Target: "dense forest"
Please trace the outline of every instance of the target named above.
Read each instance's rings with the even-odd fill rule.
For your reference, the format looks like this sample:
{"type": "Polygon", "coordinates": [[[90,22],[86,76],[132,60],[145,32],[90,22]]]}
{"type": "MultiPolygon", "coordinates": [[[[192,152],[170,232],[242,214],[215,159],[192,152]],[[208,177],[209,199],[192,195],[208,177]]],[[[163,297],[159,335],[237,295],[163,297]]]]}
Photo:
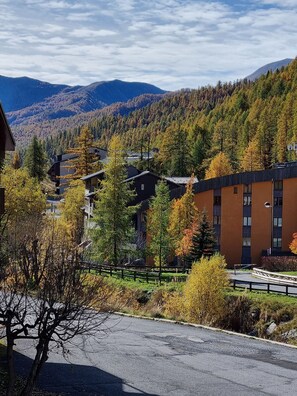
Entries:
{"type": "MultiPolygon", "coordinates": [[[[105,147],[113,134],[121,134],[127,148],[139,151],[158,149],[158,153],[151,165],[155,171],[173,175],[188,175],[194,172],[200,177],[204,177],[204,172],[210,162],[218,153],[223,152],[229,159],[234,171],[263,169],[271,167],[273,163],[295,160],[296,154],[287,150],[287,144],[297,141],[297,60],[294,60],[290,65],[273,73],[269,72],[255,82],[241,81],[234,83],[219,83],[214,87],[209,86],[194,90],[185,90],[169,95],[158,101],[126,115],[116,114],[105,115],[92,120],[89,125],[99,146],[105,147]]],[[[50,156],[73,145],[75,136],[79,133],[79,128],[62,132],[59,136],[46,139],[45,146],[50,156]]]]}

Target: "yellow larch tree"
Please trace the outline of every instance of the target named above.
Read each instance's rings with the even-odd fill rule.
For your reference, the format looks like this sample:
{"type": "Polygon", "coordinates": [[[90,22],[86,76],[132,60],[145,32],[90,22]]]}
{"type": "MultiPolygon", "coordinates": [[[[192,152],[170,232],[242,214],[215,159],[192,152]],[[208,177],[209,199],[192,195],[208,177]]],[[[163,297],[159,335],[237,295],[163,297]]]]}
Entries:
{"type": "Polygon", "coordinates": [[[215,156],[211,162],[208,169],[207,170],[205,175],[205,179],[208,179],[228,175],[233,173],[233,170],[229,159],[224,152],[221,152],[215,156]]]}

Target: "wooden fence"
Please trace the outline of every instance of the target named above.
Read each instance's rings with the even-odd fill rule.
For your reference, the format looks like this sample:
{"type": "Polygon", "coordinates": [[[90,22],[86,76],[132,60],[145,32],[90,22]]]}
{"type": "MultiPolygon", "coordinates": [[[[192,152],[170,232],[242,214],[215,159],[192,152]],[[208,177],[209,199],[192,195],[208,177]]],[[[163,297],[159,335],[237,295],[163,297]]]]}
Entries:
{"type": "Polygon", "coordinates": [[[187,277],[187,272],[183,275],[179,272],[175,271],[177,275],[169,275],[168,272],[173,272],[168,268],[169,267],[162,269],[161,279],[159,278],[159,274],[157,270],[147,269],[148,268],[137,269],[118,267],[102,265],[91,263],[87,263],[83,262],[81,267],[89,272],[94,272],[97,274],[104,276],[116,277],[120,279],[132,279],[135,281],[137,280],[148,283],[167,282],[181,282],[185,281],[187,277]]]}
{"type": "Polygon", "coordinates": [[[275,293],[288,295],[293,296],[297,296],[297,286],[285,284],[276,284],[264,282],[248,281],[233,279],[231,282],[233,289],[240,288],[246,289],[250,291],[263,291],[269,293],[275,293]]]}

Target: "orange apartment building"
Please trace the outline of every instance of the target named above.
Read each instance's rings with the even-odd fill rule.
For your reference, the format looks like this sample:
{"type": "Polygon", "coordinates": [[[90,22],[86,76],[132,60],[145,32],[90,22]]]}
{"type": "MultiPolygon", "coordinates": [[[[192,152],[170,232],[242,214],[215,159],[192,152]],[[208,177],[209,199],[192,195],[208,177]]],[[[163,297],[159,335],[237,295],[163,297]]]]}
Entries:
{"type": "Polygon", "coordinates": [[[289,245],[292,240],[292,234],[297,231],[297,162],[278,164],[272,169],[260,171],[242,173],[201,181],[194,184],[195,202],[199,210],[207,209],[209,220],[213,223],[217,238],[217,248],[224,255],[229,266],[239,263],[248,263],[259,264],[263,253],[275,255],[280,255],[289,250],[289,245]]]}

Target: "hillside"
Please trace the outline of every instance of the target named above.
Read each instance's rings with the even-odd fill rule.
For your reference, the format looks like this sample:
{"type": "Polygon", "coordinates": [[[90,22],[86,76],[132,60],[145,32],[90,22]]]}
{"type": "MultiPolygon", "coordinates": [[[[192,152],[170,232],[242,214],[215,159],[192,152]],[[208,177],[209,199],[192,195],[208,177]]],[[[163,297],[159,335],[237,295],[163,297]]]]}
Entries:
{"type": "MultiPolygon", "coordinates": [[[[139,96],[147,94],[154,95],[160,95],[166,92],[152,85],[138,82],[126,82],[118,80],[94,83],[84,87],[80,86],[71,87],[64,85],[55,85],[25,77],[19,78],[11,78],[0,76],[0,99],[7,114],[11,126],[18,125],[30,125],[58,119],[72,117],[79,114],[95,111],[119,102],[126,102],[139,96]]],[[[16,137],[18,140],[18,135],[16,132],[16,137]]]]}
{"type": "MultiPolygon", "coordinates": [[[[271,167],[274,163],[297,159],[296,153],[287,151],[287,143],[297,141],[297,59],[283,69],[274,73],[269,72],[254,82],[242,81],[232,84],[219,84],[215,87],[206,87],[196,90],[188,90],[169,95],[157,102],[123,116],[106,115],[93,120],[89,124],[99,144],[105,147],[112,133],[121,133],[127,146],[135,149],[157,147],[160,151],[152,165],[157,172],[178,175],[190,174],[193,170],[198,177],[203,177],[205,169],[215,155],[222,151],[230,158],[234,171],[262,169],[271,167]],[[244,165],[243,159],[247,160],[250,166],[244,165]]],[[[56,139],[47,139],[46,146],[50,154],[74,144],[74,138],[77,130],[64,132],[56,139]]]]}
{"type": "Polygon", "coordinates": [[[29,142],[33,135],[36,135],[42,139],[49,137],[54,137],[69,130],[76,130],[81,126],[101,117],[109,115],[126,115],[135,110],[143,107],[160,100],[165,96],[170,94],[144,94],[125,102],[118,102],[98,110],[79,113],[73,116],[65,117],[43,121],[40,118],[38,114],[26,118],[27,122],[14,123],[12,129],[18,146],[25,145],[29,142]]]}

